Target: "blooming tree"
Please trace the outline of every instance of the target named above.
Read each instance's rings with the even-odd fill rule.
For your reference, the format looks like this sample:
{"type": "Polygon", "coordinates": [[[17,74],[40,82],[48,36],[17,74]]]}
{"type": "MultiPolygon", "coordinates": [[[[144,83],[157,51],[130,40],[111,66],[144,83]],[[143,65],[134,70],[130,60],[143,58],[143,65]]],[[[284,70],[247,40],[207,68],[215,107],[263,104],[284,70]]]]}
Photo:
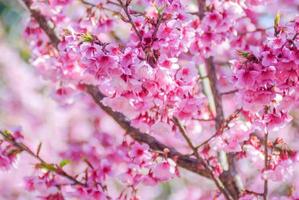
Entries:
{"type": "MultiPolygon", "coordinates": [[[[36,198],[56,200],[67,199],[120,199],[151,199],[155,198],[140,188],[147,186],[153,188],[175,179],[205,177],[196,183],[184,184],[186,192],[173,194],[170,199],[241,199],[245,200],[264,199],[299,199],[299,183],[296,179],[298,162],[296,135],[298,129],[295,124],[290,129],[290,124],[296,121],[296,111],[299,101],[299,19],[297,15],[299,2],[295,0],[196,0],[105,0],[21,0],[31,17],[23,33],[31,52],[30,64],[36,69],[27,78],[22,71],[17,71],[18,76],[12,75],[10,66],[3,71],[8,80],[7,101],[3,100],[0,105],[8,114],[11,109],[22,118],[30,118],[30,126],[35,126],[46,115],[41,111],[36,118],[32,112],[33,107],[19,100],[19,95],[32,96],[35,102],[39,97],[35,89],[45,83],[33,82],[34,73],[42,76],[50,90],[50,95],[66,114],[55,118],[57,122],[65,125],[54,133],[48,130],[48,137],[32,143],[23,129],[5,129],[3,123],[0,142],[0,168],[9,171],[13,164],[19,170],[17,158],[26,154],[33,165],[30,172],[23,174],[24,188],[34,194],[36,198]],[[46,157],[42,152],[46,150],[43,144],[50,140],[46,157]],[[269,15],[263,16],[265,9],[269,15]]],[[[34,133],[39,128],[30,128],[34,133]]]]}

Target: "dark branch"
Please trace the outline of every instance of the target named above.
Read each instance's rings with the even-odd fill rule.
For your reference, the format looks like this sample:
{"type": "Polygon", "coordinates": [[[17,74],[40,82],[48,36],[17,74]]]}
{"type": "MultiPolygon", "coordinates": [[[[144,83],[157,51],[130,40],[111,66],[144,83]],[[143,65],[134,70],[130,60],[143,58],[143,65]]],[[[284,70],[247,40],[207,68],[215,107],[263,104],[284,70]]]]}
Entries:
{"type": "Polygon", "coordinates": [[[220,93],[220,95],[225,96],[223,95],[228,95],[236,93],[240,90],[237,89],[235,90],[233,90],[225,92],[220,93]]]}
{"type": "Polygon", "coordinates": [[[210,85],[212,92],[215,104],[216,112],[215,120],[216,124],[216,130],[220,129],[222,124],[224,120],[224,115],[221,96],[217,87],[217,80],[216,69],[212,57],[211,57],[207,59],[206,58],[206,63],[208,76],[210,81],[210,85]]]}
{"type": "Polygon", "coordinates": [[[204,16],[205,14],[205,7],[206,1],[204,0],[197,0],[198,8],[198,15],[201,20],[204,16]]]}
{"type": "MultiPolygon", "coordinates": [[[[220,130],[222,125],[224,122],[224,114],[221,95],[217,87],[217,80],[216,67],[215,65],[212,57],[209,57],[206,61],[206,65],[210,82],[210,85],[212,92],[215,104],[216,111],[215,122],[215,128],[216,130],[220,130]]],[[[234,160],[233,155],[229,154],[228,159],[229,169],[224,171],[220,176],[220,178],[223,182],[226,187],[227,187],[234,199],[238,199],[240,192],[240,191],[237,184],[235,180],[235,176],[237,175],[234,165],[234,160]]]]}
{"type": "MultiPolygon", "coordinates": [[[[264,146],[265,156],[265,160],[264,164],[265,166],[265,170],[269,169],[268,168],[268,130],[265,134],[264,139],[264,146]]],[[[269,179],[265,178],[264,183],[264,189],[263,196],[263,200],[267,200],[268,198],[268,180],[269,179]]]]}
{"type": "Polygon", "coordinates": [[[197,146],[196,147],[197,149],[207,144],[214,138],[222,134],[225,130],[229,128],[229,123],[233,120],[238,117],[238,115],[241,111],[241,109],[238,109],[230,115],[221,125],[219,130],[216,130],[216,132],[206,140],[197,146]]]}

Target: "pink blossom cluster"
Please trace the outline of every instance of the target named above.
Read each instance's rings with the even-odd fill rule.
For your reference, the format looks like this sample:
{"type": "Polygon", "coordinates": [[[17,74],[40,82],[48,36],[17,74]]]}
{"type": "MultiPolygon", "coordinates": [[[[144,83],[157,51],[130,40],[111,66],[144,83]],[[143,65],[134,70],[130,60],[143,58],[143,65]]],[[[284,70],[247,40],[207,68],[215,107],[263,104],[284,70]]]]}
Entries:
{"type": "MultiPolygon", "coordinates": [[[[9,169],[22,151],[35,159],[34,169],[24,177],[25,189],[40,199],[58,200],[67,199],[105,199],[133,200],[150,198],[145,194],[139,195],[142,187],[152,188],[184,179],[186,190],[179,188],[168,198],[175,199],[239,199],[278,198],[295,199],[299,197],[297,189],[299,184],[291,177],[299,174],[296,168],[298,164],[296,136],[296,125],[289,123],[293,118],[295,124],[298,104],[299,80],[299,18],[295,17],[283,23],[279,15],[269,17],[273,27],[263,27],[260,22],[266,20],[263,11],[271,7],[270,1],[252,0],[199,0],[195,2],[187,0],[53,0],[47,1],[22,0],[32,15],[23,33],[31,52],[30,62],[38,74],[48,81],[45,89],[39,82],[34,82],[39,88],[24,84],[24,90],[15,87],[16,76],[6,66],[3,71],[7,79],[7,98],[0,102],[0,106],[7,114],[0,126],[11,127],[12,120],[18,122],[36,135],[46,133],[44,141],[39,143],[30,137],[34,144],[29,146],[18,131],[10,134],[6,131],[1,132],[0,149],[0,168],[9,169]],[[53,115],[54,124],[47,122],[46,110],[34,107],[38,103],[41,93],[46,93],[57,102],[55,109],[65,114],[53,115]],[[197,193],[193,193],[198,184],[194,182],[196,174],[210,179],[215,186],[204,184],[197,193]],[[277,191],[275,184],[286,185],[292,189],[290,193],[277,191]],[[179,171],[179,166],[195,173],[190,176],[183,171],[179,171]],[[34,102],[20,100],[31,94],[34,102]],[[18,115],[25,120],[18,120],[18,115]]],[[[288,7],[296,5],[295,1],[278,2],[288,7]]],[[[16,69],[15,74],[24,74],[16,69]]]]}
{"type": "MultiPolygon", "coordinates": [[[[137,196],[136,192],[139,185],[148,185],[153,186],[178,176],[178,170],[175,162],[167,158],[167,153],[161,158],[158,153],[152,153],[146,144],[140,144],[122,136],[122,131],[109,121],[105,123],[106,116],[92,105],[88,105],[88,101],[68,107],[64,105],[60,108],[43,98],[40,92],[42,88],[51,87],[40,81],[29,82],[36,75],[31,71],[25,71],[30,67],[21,62],[10,49],[2,45],[1,47],[6,53],[1,60],[13,58],[17,67],[12,75],[9,66],[4,62],[5,66],[2,70],[5,75],[5,90],[10,91],[6,99],[1,101],[1,110],[8,114],[0,120],[4,127],[11,128],[17,120],[24,128],[26,141],[23,140],[17,129],[10,135],[14,136],[16,142],[31,142],[31,146],[27,146],[35,155],[37,150],[44,156],[51,159],[49,163],[40,163],[25,156],[26,152],[5,140],[1,140],[1,162],[5,174],[1,174],[1,180],[0,184],[9,183],[10,187],[0,189],[3,196],[9,199],[16,193],[21,196],[28,196],[28,198],[55,199],[81,198],[85,199],[110,198],[115,198],[119,196],[123,199],[129,196],[137,196]],[[88,187],[84,186],[73,187],[73,181],[61,176],[64,172],[74,171],[79,175],[77,180],[85,182],[85,172],[88,176],[88,187]],[[116,190],[114,186],[109,185],[109,193],[101,187],[94,188],[95,184],[101,183],[103,187],[113,181],[121,183],[121,189],[111,194],[110,190],[116,190]],[[22,89],[15,84],[16,74],[20,83],[22,83],[22,89]],[[60,141],[52,140],[58,136],[60,141]],[[23,166],[23,170],[19,170],[19,166],[23,166]],[[30,99],[25,97],[30,93],[30,99]],[[47,120],[47,125],[42,122],[47,120]],[[43,113],[48,113],[46,117],[43,113]],[[113,132],[110,127],[114,127],[113,132]],[[17,156],[22,152],[22,156],[17,156]],[[57,121],[61,122],[60,126],[57,121]],[[16,177],[12,178],[15,173],[16,177]],[[89,132],[93,134],[85,134],[89,132]]],[[[56,99],[55,94],[47,93],[56,99]]],[[[77,98],[83,102],[85,98],[77,98]]]]}
{"type": "Polygon", "coordinates": [[[22,151],[19,148],[7,141],[8,140],[12,140],[10,141],[17,142],[23,140],[23,137],[20,131],[18,130],[16,130],[16,131],[12,133],[8,132],[4,132],[2,133],[7,135],[9,139],[1,139],[0,142],[0,168],[6,170],[10,169],[15,162],[17,158],[18,154],[22,151]]]}
{"type": "Polygon", "coordinates": [[[297,47],[298,43],[299,24],[298,17],[291,22],[285,25],[278,25],[275,28],[274,36],[269,36],[265,42],[260,46],[255,47],[248,51],[240,51],[240,60],[234,64],[235,76],[235,82],[238,89],[238,95],[244,109],[249,111],[256,112],[255,116],[257,117],[262,124],[266,124],[269,129],[276,128],[284,124],[284,122],[289,120],[288,111],[298,104],[298,72],[299,62],[298,58],[299,52],[297,47]]]}
{"type": "MultiPolygon", "coordinates": [[[[66,199],[70,198],[93,199],[111,199],[108,192],[110,188],[107,185],[109,178],[117,179],[121,181],[125,186],[116,199],[126,199],[129,195],[131,199],[136,198],[136,187],[141,183],[152,186],[162,181],[166,181],[177,175],[177,170],[174,162],[166,159],[159,160],[157,156],[153,158],[147,147],[136,143],[130,144],[124,142],[120,145],[115,147],[117,149],[109,148],[105,156],[103,152],[100,153],[94,146],[86,144],[80,148],[74,143],[67,152],[63,152],[61,156],[70,160],[72,160],[72,164],[79,164],[83,159],[88,167],[77,177],[85,181],[81,182],[73,187],[72,179],[70,180],[58,176],[65,173],[62,168],[63,164],[60,163],[60,167],[53,165],[37,164],[36,167],[39,168],[46,169],[46,172],[42,172],[37,171],[33,176],[25,177],[25,186],[28,191],[36,191],[39,193],[36,195],[42,199],[66,199]]],[[[106,141],[104,147],[109,144],[105,138],[106,141]]],[[[104,134],[104,138],[108,136],[104,134]]]]}

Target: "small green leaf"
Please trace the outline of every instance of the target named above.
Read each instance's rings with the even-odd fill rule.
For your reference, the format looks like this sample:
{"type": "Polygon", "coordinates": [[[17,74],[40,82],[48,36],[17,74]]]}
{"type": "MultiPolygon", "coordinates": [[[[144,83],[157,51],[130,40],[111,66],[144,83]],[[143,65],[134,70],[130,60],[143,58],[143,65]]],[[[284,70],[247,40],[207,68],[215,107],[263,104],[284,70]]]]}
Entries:
{"type": "Polygon", "coordinates": [[[92,42],[94,40],[93,36],[89,33],[87,33],[83,35],[82,38],[83,42],[92,42]]]}
{"type": "Polygon", "coordinates": [[[277,12],[277,13],[274,20],[274,27],[278,27],[280,23],[281,16],[280,12],[277,12]]]}
{"type": "Polygon", "coordinates": [[[4,130],[3,133],[5,136],[10,136],[12,133],[10,131],[6,130],[4,130]]]}
{"type": "Polygon", "coordinates": [[[36,163],[36,168],[40,169],[44,169],[48,171],[56,171],[57,170],[54,164],[42,163],[38,163],[37,165],[36,163]]]}
{"type": "Polygon", "coordinates": [[[2,136],[3,136],[4,140],[11,141],[13,140],[12,132],[8,131],[9,130],[5,130],[1,132],[2,136]]]}
{"type": "Polygon", "coordinates": [[[280,12],[277,12],[277,13],[274,20],[274,30],[276,37],[278,35],[280,31],[279,26],[281,17],[280,12]]]}
{"type": "Polygon", "coordinates": [[[245,58],[249,58],[250,54],[249,52],[243,51],[238,51],[238,54],[243,57],[245,58]]]}
{"type": "Polygon", "coordinates": [[[30,51],[28,49],[24,48],[23,48],[19,51],[21,58],[27,62],[28,62],[31,56],[30,51]]]}
{"type": "Polygon", "coordinates": [[[66,159],[65,159],[63,160],[59,163],[60,168],[61,167],[62,168],[67,165],[71,163],[71,161],[66,159]]]}
{"type": "Polygon", "coordinates": [[[163,13],[164,9],[163,7],[159,8],[160,7],[157,7],[157,11],[159,16],[163,13]]]}

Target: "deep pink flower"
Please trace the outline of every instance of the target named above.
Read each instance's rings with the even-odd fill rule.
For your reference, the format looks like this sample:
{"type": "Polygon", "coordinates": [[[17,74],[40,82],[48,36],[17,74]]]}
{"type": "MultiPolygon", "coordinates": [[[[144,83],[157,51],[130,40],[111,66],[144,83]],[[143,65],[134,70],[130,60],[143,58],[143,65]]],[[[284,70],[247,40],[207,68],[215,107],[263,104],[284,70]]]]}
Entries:
{"type": "Polygon", "coordinates": [[[242,69],[238,71],[236,76],[238,80],[238,86],[250,88],[254,86],[255,82],[259,79],[257,79],[260,74],[261,73],[255,70],[244,70],[242,69]]]}

